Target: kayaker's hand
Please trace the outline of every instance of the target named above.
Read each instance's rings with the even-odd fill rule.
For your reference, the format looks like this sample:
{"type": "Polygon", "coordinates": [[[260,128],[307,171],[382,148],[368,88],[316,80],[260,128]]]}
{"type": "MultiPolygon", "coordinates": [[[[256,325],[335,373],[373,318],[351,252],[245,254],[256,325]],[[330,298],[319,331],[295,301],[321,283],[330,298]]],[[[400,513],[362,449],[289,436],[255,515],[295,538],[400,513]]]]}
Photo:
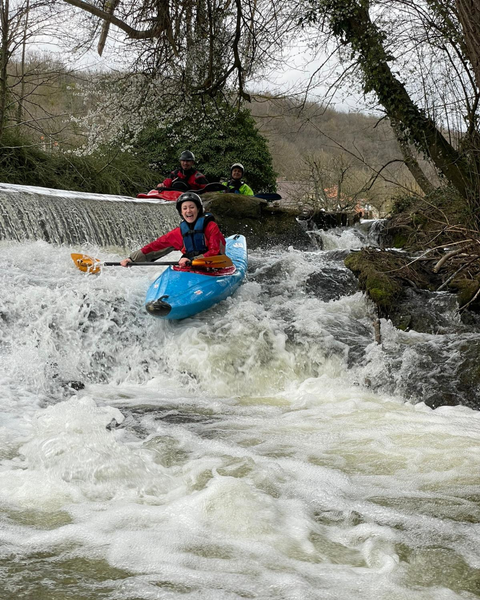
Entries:
{"type": "Polygon", "coordinates": [[[120,261],[120,265],[123,267],[128,267],[133,261],[129,258],[123,259],[125,260],[120,261]]]}
{"type": "Polygon", "coordinates": [[[164,184],[159,184],[156,186],[156,190],[161,191],[165,189],[166,188],[162,185],[164,184]]]}
{"type": "Polygon", "coordinates": [[[182,257],[181,259],[180,257],[179,263],[178,261],[179,266],[184,267],[190,266],[191,265],[191,261],[187,258],[186,257],[182,257]]]}

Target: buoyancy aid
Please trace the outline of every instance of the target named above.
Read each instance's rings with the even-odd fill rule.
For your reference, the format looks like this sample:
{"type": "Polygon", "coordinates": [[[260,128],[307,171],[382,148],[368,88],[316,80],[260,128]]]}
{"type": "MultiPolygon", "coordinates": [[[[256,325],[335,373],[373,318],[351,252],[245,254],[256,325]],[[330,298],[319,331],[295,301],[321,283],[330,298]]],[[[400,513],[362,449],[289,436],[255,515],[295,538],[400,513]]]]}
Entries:
{"type": "Polygon", "coordinates": [[[182,234],[185,250],[184,257],[191,258],[203,254],[208,250],[205,240],[205,229],[210,222],[215,220],[213,215],[207,212],[206,214],[198,218],[193,228],[190,228],[188,223],[183,220],[180,224],[180,230],[182,234]]]}
{"type": "Polygon", "coordinates": [[[175,181],[180,181],[185,183],[193,189],[200,189],[204,187],[208,182],[204,175],[200,172],[194,168],[189,169],[184,171],[182,168],[178,168],[170,173],[170,177],[163,181],[165,185],[165,182],[169,182],[169,186],[175,183],[175,181]]]}
{"type": "Polygon", "coordinates": [[[227,183],[226,185],[229,191],[233,191],[233,193],[240,193],[240,188],[244,185],[244,181],[242,180],[234,179],[230,179],[227,183]]]}
{"type": "Polygon", "coordinates": [[[242,180],[237,180],[231,179],[227,182],[222,184],[227,188],[226,192],[231,193],[246,195],[254,195],[252,189],[242,180]]]}

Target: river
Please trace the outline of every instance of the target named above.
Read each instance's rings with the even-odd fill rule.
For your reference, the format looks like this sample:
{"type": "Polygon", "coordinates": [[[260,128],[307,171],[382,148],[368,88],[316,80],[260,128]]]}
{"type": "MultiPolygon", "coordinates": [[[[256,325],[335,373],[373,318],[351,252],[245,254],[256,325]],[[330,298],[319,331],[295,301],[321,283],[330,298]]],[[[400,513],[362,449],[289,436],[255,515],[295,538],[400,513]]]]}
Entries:
{"type": "Polygon", "coordinates": [[[149,600],[153,599],[392,600],[466,600],[480,597],[480,413],[465,406],[430,408],[422,401],[427,379],[433,386],[450,369],[446,361],[437,374],[421,367],[427,346],[435,357],[462,336],[404,333],[382,320],[382,345],[375,343],[372,308],[343,264],[344,253],[365,243],[354,230],[323,233],[323,250],[257,249],[250,252],[248,279],[233,297],[194,318],[173,323],[153,319],[142,307],[152,270],[107,268],[97,277],[76,271],[69,253],[81,250],[105,260],[119,260],[125,251],[112,246],[55,244],[42,240],[2,240],[0,320],[0,546],[1,600],[149,600]]]}

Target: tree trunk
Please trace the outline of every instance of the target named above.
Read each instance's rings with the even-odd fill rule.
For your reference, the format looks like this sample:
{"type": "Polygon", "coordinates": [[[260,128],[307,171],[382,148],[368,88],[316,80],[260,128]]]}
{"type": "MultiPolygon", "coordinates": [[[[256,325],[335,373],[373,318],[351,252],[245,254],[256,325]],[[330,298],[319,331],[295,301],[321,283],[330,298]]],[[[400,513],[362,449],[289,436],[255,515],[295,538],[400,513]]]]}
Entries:
{"type": "Polygon", "coordinates": [[[427,195],[433,192],[435,188],[425,175],[413,152],[409,142],[403,135],[401,130],[396,122],[392,121],[392,127],[395,132],[403,158],[405,164],[422,191],[427,195]]]}
{"type": "Polygon", "coordinates": [[[465,39],[465,48],[473,68],[476,84],[480,91],[480,5],[478,0],[455,0],[458,13],[458,17],[462,26],[465,39]]]}
{"type": "Polygon", "coordinates": [[[388,63],[389,59],[382,44],[382,35],[372,22],[364,3],[360,4],[353,0],[327,0],[323,5],[330,20],[330,25],[333,33],[348,43],[359,58],[359,63],[364,75],[364,89],[366,93],[374,91],[391,121],[398,122],[405,137],[412,142],[429,156],[436,167],[464,198],[469,198],[478,183],[471,180],[468,164],[464,159],[435,126],[434,122],[429,118],[414,104],[404,86],[393,74],[388,63]]]}
{"type": "Polygon", "coordinates": [[[20,94],[17,109],[17,115],[16,117],[18,127],[21,125],[23,116],[23,106],[25,95],[25,69],[26,47],[28,24],[29,15],[30,7],[30,0],[26,0],[26,4],[25,17],[24,30],[22,44],[22,55],[20,69],[21,84],[20,87],[20,94]]]}
{"type": "MultiPolygon", "coordinates": [[[[108,35],[110,26],[110,21],[104,21],[102,29],[97,47],[97,51],[100,57],[102,55],[108,35]]],[[[105,8],[105,12],[109,14],[109,15],[113,15],[116,8],[120,0],[110,0],[106,2],[105,8]]]]}
{"type": "Polygon", "coordinates": [[[9,0],[0,0],[0,12],[1,34],[0,61],[0,140],[2,140],[4,132],[7,115],[6,116],[8,91],[7,82],[7,67],[9,59],[9,0]]]}

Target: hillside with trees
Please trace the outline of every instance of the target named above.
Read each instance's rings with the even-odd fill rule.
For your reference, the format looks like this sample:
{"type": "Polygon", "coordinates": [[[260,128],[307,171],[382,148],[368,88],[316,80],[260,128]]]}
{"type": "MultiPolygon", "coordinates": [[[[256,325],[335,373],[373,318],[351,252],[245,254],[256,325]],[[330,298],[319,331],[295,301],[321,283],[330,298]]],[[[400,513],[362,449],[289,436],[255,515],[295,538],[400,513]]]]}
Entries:
{"type": "MultiPolygon", "coordinates": [[[[58,62],[35,57],[24,64],[26,94],[21,106],[29,119],[6,121],[3,136],[5,149],[0,160],[0,178],[5,182],[107,193],[135,195],[144,188],[152,187],[177,163],[177,156],[185,146],[193,149],[204,172],[210,180],[218,180],[227,174],[232,163],[239,160],[245,163],[250,184],[257,190],[274,191],[277,177],[313,185],[319,191],[341,184],[344,194],[351,198],[361,195],[385,211],[400,188],[415,189],[414,181],[404,167],[394,134],[387,122],[359,113],[346,114],[311,103],[299,108],[292,100],[252,96],[252,101],[240,110],[225,102],[206,113],[205,104],[191,103],[188,115],[164,112],[160,128],[147,112],[140,121],[138,135],[124,136],[123,126],[118,130],[112,118],[105,114],[105,103],[113,100],[110,95],[112,87],[118,88],[118,78],[95,72],[74,73],[58,62]]],[[[19,65],[12,60],[10,81],[17,82],[19,65]]],[[[124,101],[127,113],[130,95],[126,93],[124,101]]],[[[126,87],[130,78],[123,74],[122,81],[126,87]]]]}
{"type": "Polygon", "coordinates": [[[311,195],[310,202],[332,210],[338,203],[329,206],[328,190],[336,190],[349,200],[347,204],[350,209],[360,199],[375,206],[380,214],[388,213],[395,198],[407,194],[420,194],[421,190],[406,167],[396,136],[387,120],[360,112],[350,113],[340,112],[313,102],[300,105],[289,98],[253,97],[252,113],[262,134],[268,139],[275,169],[281,178],[307,185],[311,195]]]}
{"type": "MultiPolygon", "coordinates": [[[[442,189],[461,198],[474,223],[479,213],[478,120],[478,39],[478,7],[468,0],[428,0],[421,4],[408,1],[362,3],[357,0],[300,0],[281,7],[271,0],[250,4],[203,0],[194,5],[183,1],[162,3],[140,0],[134,4],[99,0],[20,0],[1,4],[2,44],[0,52],[0,141],[9,157],[2,156],[3,179],[24,178],[44,159],[27,160],[28,148],[58,152],[51,174],[86,170],[74,185],[108,188],[108,181],[93,185],[92,176],[109,173],[128,173],[115,189],[128,191],[157,179],[162,170],[171,168],[178,147],[200,145],[199,132],[212,131],[212,142],[201,147],[198,158],[204,170],[216,175],[210,154],[220,153],[224,159],[216,168],[226,169],[231,156],[247,146],[229,149],[213,140],[231,137],[236,116],[251,110],[258,127],[249,130],[252,138],[269,140],[273,169],[262,152],[244,160],[260,188],[272,189],[274,170],[288,178],[310,181],[321,203],[324,189],[341,188],[345,197],[365,197],[383,206],[386,198],[395,196],[392,186],[416,199],[442,189]],[[97,46],[98,53],[112,52],[110,73],[60,73],[56,65],[35,64],[28,52],[29,44],[50,33],[52,25],[69,24],[70,50],[97,46]],[[306,63],[319,65],[294,95],[268,90],[258,92],[272,70],[283,65],[290,47],[304,43],[306,63]],[[359,99],[358,114],[334,113],[329,105],[337,91],[350,89],[359,99]],[[163,141],[160,160],[142,153],[146,137],[155,131],[168,136],[169,157],[163,141]],[[10,136],[24,136],[17,144],[10,136]],[[19,148],[20,159],[10,150],[19,148]]],[[[58,28],[55,35],[67,39],[58,28]]]]}

